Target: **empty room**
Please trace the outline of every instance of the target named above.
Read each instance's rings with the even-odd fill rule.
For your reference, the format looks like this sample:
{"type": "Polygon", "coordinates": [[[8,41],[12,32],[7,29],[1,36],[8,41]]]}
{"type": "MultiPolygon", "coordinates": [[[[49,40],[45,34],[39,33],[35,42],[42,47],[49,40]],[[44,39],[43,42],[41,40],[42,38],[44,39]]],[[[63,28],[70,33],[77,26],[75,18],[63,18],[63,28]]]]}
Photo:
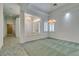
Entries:
{"type": "Polygon", "coordinates": [[[0,56],[79,56],[79,3],[0,3],[0,56]]]}

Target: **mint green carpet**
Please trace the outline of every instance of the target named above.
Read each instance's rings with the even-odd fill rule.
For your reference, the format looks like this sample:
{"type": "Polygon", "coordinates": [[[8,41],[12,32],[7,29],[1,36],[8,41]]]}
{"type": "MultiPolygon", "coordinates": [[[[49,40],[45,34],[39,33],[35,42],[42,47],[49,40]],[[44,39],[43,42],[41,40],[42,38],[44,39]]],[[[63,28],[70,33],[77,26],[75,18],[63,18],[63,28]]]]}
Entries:
{"type": "Polygon", "coordinates": [[[23,44],[17,44],[16,46],[8,47],[3,46],[3,47],[0,51],[0,55],[3,56],[22,56],[20,55],[25,56],[27,55],[32,56],[79,56],[79,44],[77,43],[70,42],[62,40],[60,40],[52,38],[47,38],[45,39],[40,39],[35,41],[27,42],[23,44]]]}

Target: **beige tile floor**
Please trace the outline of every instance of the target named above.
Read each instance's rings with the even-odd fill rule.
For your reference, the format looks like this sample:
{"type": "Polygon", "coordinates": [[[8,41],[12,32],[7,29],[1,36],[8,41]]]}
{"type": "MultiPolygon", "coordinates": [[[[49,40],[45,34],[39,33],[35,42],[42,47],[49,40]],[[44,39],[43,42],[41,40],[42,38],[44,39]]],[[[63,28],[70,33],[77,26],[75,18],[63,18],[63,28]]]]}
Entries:
{"type": "Polygon", "coordinates": [[[16,46],[14,45],[19,44],[19,39],[15,37],[6,37],[4,40],[4,46],[7,47],[16,46]]]}
{"type": "Polygon", "coordinates": [[[19,39],[18,39],[15,37],[6,37],[4,40],[4,44],[1,50],[0,51],[0,55],[5,56],[19,56],[17,55],[21,56],[25,56],[26,55],[27,56],[26,50],[25,52],[24,49],[20,46],[19,39]]]}
{"type": "Polygon", "coordinates": [[[24,43],[23,44],[19,44],[19,39],[18,39],[14,37],[6,37],[8,38],[4,39],[4,44],[1,50],[0,51],[0,55],[3,56],[29,56],[27,55],[32,56],[79,56],[79,44],[77,43],[70,42],[57,39],[53,38],[47,38],[33,41],[24,43]]]}

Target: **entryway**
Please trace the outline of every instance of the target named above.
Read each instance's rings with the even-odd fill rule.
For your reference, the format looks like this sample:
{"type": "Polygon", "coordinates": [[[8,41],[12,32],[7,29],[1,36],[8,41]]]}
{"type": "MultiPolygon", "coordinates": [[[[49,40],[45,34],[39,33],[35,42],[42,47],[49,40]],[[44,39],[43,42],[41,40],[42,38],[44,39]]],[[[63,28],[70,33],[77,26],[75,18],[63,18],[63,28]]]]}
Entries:
{"type": "Polygon", "coordinates": [[[7,24],[7,36],[15,36],[15,34],[13,30],[13,24],[7,24]]]}
{"type": "Polygon", "coordinates": [[[13,16],[7,16],[6,21],[4,19],[5,23],[5,27],[6,35],[3,42],[3,44],[4,42],[3,47],[5,46],[7,49],[7,47],[11,47],[17,45],[19,42],[19,40],[16,36],[16,18],[13,18],[13,16]]]}

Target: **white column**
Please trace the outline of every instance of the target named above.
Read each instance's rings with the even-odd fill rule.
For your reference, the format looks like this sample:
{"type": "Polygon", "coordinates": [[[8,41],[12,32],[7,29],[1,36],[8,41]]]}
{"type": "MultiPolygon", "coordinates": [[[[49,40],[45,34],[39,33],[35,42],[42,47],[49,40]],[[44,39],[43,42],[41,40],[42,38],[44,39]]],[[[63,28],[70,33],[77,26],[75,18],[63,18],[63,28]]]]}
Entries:
{"type": "Polygon", "coordinates": [[[20,27],[20,17],[16,18],[16,36],[19,40],[21,36],[20,30],[21,32],[20,27]]]}
{"type": "Polygon", "coordinates": [[[23,43],[24,41],[25,36],[24,38],[25,33],[24,26],[25,28],[24,23],[24,13],[25,12],[21,11],[20,16],[20,34],[21,32],[20,36],[21,34],[20,38],[20,42],[23,43]]]}
{"type": "Polygon", "coordinates": [[[40,21],[40,32],[43,33],[44,31],[44,24],[43,17],[40,21]]]}
{"type": "Polygon", "coordinates": [[[3,43],[3,20],[4,22],[3,17],[3,5],[4,4],[0,3],[0,49],[2,47],[3,43]]]}

